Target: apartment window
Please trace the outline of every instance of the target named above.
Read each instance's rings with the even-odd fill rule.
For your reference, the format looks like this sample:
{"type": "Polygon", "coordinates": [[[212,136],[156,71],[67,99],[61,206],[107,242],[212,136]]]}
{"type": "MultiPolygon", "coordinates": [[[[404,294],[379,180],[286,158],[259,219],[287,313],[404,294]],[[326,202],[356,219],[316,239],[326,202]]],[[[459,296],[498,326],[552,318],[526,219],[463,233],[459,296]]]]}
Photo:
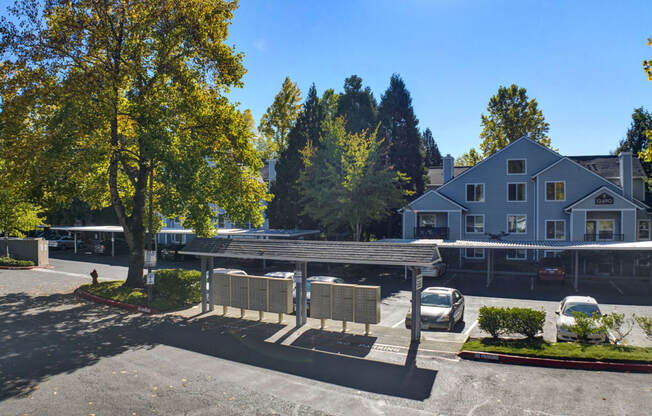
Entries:
{"type": "Polygon", "coordinates": [[[476,248],[466,248],[464,252],[464,256],[465,258],[474,259],[483,259],[484,257],[484,249],[476,248]]]}
{"type": "Polygon", "coordinates": [[[641,240],[649,240],[650,238],[650,220],[640,220],[638,226],[638,238],[641,240]]]}
{"type": "Polygon", "coordinates": [[[548,220],[544,223],[546,223],[546,239],[553,240],[565,240],[565,220],[548,220]]]}
{"type": "Polygon", "coordinates": [[[526,183],[508,183],[508,193],[507,197],[508,201],[526,201],[526,183]]]}
{"type": "Polygon", "coordinates": [[[480,202],[484,201],[484,184],[466,184],[466,202],[480,202]]]}
{"type": "Polygon", "coordinates": [[[466,215],[466,233],[484,233],[484,215],[466,215]]]}
{"type": "Polygon", "coordinates": [[[512,233],[522,234],[526,233],[526,215],[507,215],[507,232],[512,233]]]}
{"type": "Polygon", "coordinates": [[[526,260],[527,258],[527,250],[525,249],[508,249],[507,251],[506,258],[509,260],[526,260]]]}
{"type": "Polygon", "coordinates": [[[507,160],[507,173],[508,175],[515,174],[525,174],[526,170],[526,160],[524,159],[509,159],[511,160],[507,160]]]}
{"type": "Polygon", "coordinates": [[[561,181],[556,182],[546,182],[546,201],[565,201],[565,182],[561,181]]]}

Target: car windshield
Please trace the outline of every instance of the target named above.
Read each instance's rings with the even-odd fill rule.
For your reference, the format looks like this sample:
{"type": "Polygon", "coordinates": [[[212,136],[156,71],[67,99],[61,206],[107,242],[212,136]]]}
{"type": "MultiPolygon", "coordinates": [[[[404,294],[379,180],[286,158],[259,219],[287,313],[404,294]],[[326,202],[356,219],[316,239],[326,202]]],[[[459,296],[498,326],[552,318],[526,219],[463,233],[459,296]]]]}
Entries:
{"type": "Polygon", "coordinates": [[[565,307],[563,314],[567,316],[572,316],[576,312],[581,313],[587,316],[591,316],[595,313],[600,314],[598,306],[594,304],[572,304],[565,307]]]}
{"type": "Polygon", "coordinates": [[[451,298],[450,294],[446,293],[422,293],[421,298],[421,304],[424,306],[429,306],[450,307],[451,305],[451,298]]]}

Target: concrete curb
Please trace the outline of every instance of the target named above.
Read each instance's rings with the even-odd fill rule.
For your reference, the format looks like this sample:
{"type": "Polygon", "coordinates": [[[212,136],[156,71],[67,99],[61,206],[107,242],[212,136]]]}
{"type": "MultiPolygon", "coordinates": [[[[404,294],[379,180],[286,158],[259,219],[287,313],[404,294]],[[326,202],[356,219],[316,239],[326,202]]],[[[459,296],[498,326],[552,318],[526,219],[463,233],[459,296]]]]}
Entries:
{"type": "Polygon", "coordinates": [[[0,270],[29,270],[43,268],[50,268],[50,266],[0,266],[0,270]]]}
{"type": "Polygon", "coordinates": [[[95,302],[117,307],[137,312],[151,314],[158,314],[161,312],[156,309],[144,306],[131,304],[113,300],[104,298],[90,293],[79,288],[74,291],[74,294],[95,302]]]}
{"type": "Polygon", "coordinates": [[[652,373],[652,364],[636,363],[624,363],[593,361],[581,361],[521,356],[486,352],[466,351],[461,351],[457,354],[461,358],[466,359],[487,361],[508,364],[526,365],[557,368],[603,371],[637,372],[652,373]]]}

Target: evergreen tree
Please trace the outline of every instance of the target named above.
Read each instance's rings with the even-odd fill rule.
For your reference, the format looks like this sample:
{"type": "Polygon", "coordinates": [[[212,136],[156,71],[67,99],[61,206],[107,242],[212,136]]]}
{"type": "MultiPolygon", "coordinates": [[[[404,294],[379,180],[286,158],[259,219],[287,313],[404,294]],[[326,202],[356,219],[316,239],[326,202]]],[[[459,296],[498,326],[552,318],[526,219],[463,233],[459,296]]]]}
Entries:
{"type": "Polygon", "coordinates": [[[355,133],[359,133],[363,130],[368,129],[374,130],[376,126],[377,110],[377,103],[369,86],[362,90],[362,79],[355,74],[350,77],[345,79],[344,88],[344,92],[338,100],[337,115],[344,117],[347,132],[355,133]]]}
{"type": "MultiPolygon", "coordinates": [[[[640,156],[641,152],[645,152],[647,148],[652,142],[646,133],[646,131],[652,130],[652,114],[644,109],[643,107],[635,108],[632,117],[632,123],[627,131],[626,136],[620,143],[615,152],[617,154],[623,151],[629,151],[633,153],[634,157],[640,156]]],[[[652,172],[652,163],[646,162],[642,160],[642,164],[646,172],[648,178],[652,172]]]]}
{"type": "Polygon", "coordinates": [[[425,150],[425,163],[426,167],[440,166],[443,165],[443,160],[440,152],[430,129],[426,128],[422,135],[422,139],[425,150]]]}
{"type": "Polygon", "coordinates": [[[531,139],[545,146],[550,147],[550,139],[546,134],[549,130],[549,126],[539,108],[536,99],[528,99],[526,88],[520,88],[513,83],[510,87],[500,86],[496,95],[491,98],[487,107],[488,115],[481,115],[483,129],[480,135],[481,141],[480,148],[485,158],[525,135],[531,139]]]}
{"type": "Polygon", "coordinates": [[[305,167],[302,159],[301,152],[310,141],[315,148],[319,146],[322,121],[332,114],[337,104],[337,97],[332,90],[327,90],[320,101],[314,83],[310,89],[301,111],[294,126],[288,135],[287,147],[281,152],[276,169],[276,180],[271,187],[273,198],[268,207],[267,214],[271,228],[315,228],[315,222],[308,217],[301,215],[300,194],[298,184],[299,176],[305,167]]]}
{"type": "MultiPolygon", "coordinates": [[[[379,135],[383,140],[383,149],[386,156],[386,163],[392,170],[407,175],[407,180],[401,184],[404,195],[421,195],[424,191],[427,175],[424,160],[424,151],[418,127],[418,120],[414,113],[410,94],[399,75],[393,74],[390,80],[390,85],[381,98],[378,114],[378,118],[380,122],[379,135]]],[[[400,232],[400,217],[399,213],[394,213],[385,223],[385,231],[375,228],[376,233],[392,236],[400,232]]],[[[405,196],[406,203],[409,196],[405,196]]]]}

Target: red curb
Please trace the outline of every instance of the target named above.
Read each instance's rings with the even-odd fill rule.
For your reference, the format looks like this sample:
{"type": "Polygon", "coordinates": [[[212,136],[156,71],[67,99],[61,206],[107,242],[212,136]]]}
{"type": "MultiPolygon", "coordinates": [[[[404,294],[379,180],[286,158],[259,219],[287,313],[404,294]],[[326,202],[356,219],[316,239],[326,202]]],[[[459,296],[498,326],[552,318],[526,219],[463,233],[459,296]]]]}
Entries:
{"type": "Polygon", "coordinates": [[[532,357],[484,352],[466,351],[462,351],[458,353],[459,358],[467,359],[488,361],[509,364],[528,365],[557,368],[577,369],[603,371],[639,372],[652,373],[652,364],[638,363],[623,363],[596,361],[582,361],[532,357]]]}
{"type": "Polygon", "coordinates": [[[75,295],[77,295],[96,302],[105,304],[129,310],[136,312],[152,314],[158,314],[161,312],[156,309],[144,306],[131,304],[113,300],[101,297],[90,293],[79,288],[74,291],[75,295]]]}

